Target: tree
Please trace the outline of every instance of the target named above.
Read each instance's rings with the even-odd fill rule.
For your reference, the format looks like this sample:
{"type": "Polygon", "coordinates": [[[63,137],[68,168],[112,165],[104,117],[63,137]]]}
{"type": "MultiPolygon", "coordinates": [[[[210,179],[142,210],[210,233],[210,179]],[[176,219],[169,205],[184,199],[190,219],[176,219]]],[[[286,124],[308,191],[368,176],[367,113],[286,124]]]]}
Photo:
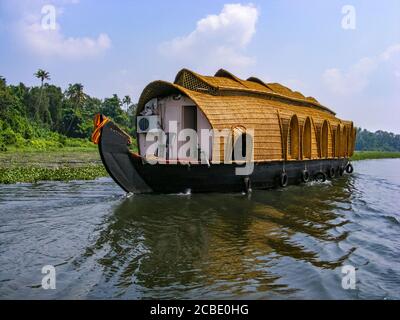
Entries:
{"type": "Polygon", "coordinates": [[[71,134],[72,123],[80,118],[80,113],[79,113],[82,106],[86,99],[86,95],[84,92],[84,87],[81,83],[77,83],[73,85],[70,84],[67,90],[66,91],[66,97],[72,102],[73,106],[73,112],[70,118],[69,124],[67,129],[65,133],[67,134],[71,134]]]}
{"type": "Polygon", "coordinates": [[[42,69],[39,69],[35,74],[34,73],[35,77],[41,80],[41,86],[42,88],[45,80],[49,80],[51,79],[50,76],[49,72],[46,71],[42,69]]]}
{"type": "Polygon", "coordinates": [[[356,147],[355,145],[356,150],[363,151],[400,151],[400,135],[379,130],[374,133],[369,131],[365,129],[358,128],[357,130],[356,147]]]}
{"type": "Polygon", "coordinates": [[[40,69],[34,74],[35,76],[35,77],[41,80],[40,94],[39,99],[38,105],[36,108],[35,115],[35,119],[40,119],[39,111],[43,109],[41,104],[42,104],[43,87],[45,79],[46,80],[50,80],[50,73],[42,69],[40,69]]]}
{"type": "Polygon", "coordinates": [[[131,129],[130,131],[132,135],[135,135],[136,125],[136,115],[137,105],[135,104],[131,104],[127,111],[127,114],[129,119],[128,124],[131,129]]]}
{"type": "Polygon", "coordinates": [[[129,121],[127,113],[121,107],[121,102],[118,96],[119,95],[114,94],[111,98],[106,98],[103,103],[102,106],[102,113],[107,116],[109,117],[118,123],[121,124],[126,127],[128,125],[129,121]]]}
{"type": "Polygon", "coordinates": [[[85,93],[84,92],[84,87],[81,83],[77,83],[73,85],[70,84],[68,90],[67,88],[66,94],[67,98],[71,100],[74,104],[74,108],[77,109],[81,108],[87,97],[85,93]]]}
{"type": "Polygon", "coordinates": [[[35,75],[40,79],[41,85],[29,87],[21,83],[17,85],[7,85],[6,79],[0,76],[0,150],[6,150],[7,145],[16,145],[37,139],[58,141],[65,135],[75,138],[90,138],[93,128],[92,120],[95,114],[103,113],[110,117],[127,132],[133,132],[132,119],[136,106],[127,98],[123,98],[124,107],[121,109],[121,102],[118,96],[114,95],[103,100],[92,97],[84,93],[84,88],[82,84],[72,84],[65,90],[45,82],[51,78],[45,70],[39,70],[35,75]],[[129,110],[125,110],[126,104],[129,110]]]}
{"type": "Polygon", "coordinates": [[[125,105],[126,105],[126,110],[128,110],[132,102],[132,101],[129,95],[126,95],[123,99],[122,103],[125,105]]]}
{"type": "Polygon", "coordinates": [[[45,89],[46,96],[48,100],[48,110],[50,114],[51,119],[50,124],[52,125],[52,129],[54,130],[58,130],[62,119],[62,111],[64,96],[62,91],[61,88],[51,85],[47,85],[46,84],[45,89]]]}

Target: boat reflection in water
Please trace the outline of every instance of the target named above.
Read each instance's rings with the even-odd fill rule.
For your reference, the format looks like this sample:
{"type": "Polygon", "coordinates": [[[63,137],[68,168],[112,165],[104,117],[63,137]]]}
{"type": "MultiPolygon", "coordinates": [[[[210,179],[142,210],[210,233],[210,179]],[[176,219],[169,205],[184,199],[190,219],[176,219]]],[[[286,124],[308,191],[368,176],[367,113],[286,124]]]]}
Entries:
{"type": "Polygon", "coordinates": [[[76,261],[78,265],[86,259],[95,258],[101,268],[104,279],[98,286],[114,290],[117,297],[158,298],[275,298],[291,296],[328,298],[332,296],[352,294],[341,289],[341,266],[350,261],[355,248],[346,241],[352,228],[348,218],[353,190],[352,177],[348,176],[332,182],[312,184],[304,187],[290,187],[284,190],[258,191],[248,195],[233,194],[159,195],[140,195],[127,198],[117,206],[92,246],[88,247],[84,255],[76,261]]]}

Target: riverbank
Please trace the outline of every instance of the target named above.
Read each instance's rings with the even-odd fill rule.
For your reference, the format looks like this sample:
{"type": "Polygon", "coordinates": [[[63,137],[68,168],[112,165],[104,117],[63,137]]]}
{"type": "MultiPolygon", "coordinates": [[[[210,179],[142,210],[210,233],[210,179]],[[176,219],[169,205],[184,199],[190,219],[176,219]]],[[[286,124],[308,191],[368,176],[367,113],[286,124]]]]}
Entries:
{"type": "MultiPolygon", "coordinates": [[[[47,151],[16,151],[0,152],[0,184],[11,184],[21,182],[29,183],[41,181],[60,181],[83,180],[91,180],[109,175],[102,164],[97,147],[93,148],[64,148],[59,150],[47,151]]],[[[361,151],[363,152],[356,152],[352,158],[353,161],[372,159],[400,158],[400,152],[361,151]]]]}
{"type": "Polygon", "coordinates": [[[385,159],[396,158],[400,158],[400,152],[394,152],[374,151],[356,151],[351,159],[351,160],[356,161],[360,160],[377,159],[385,159]]]}
{"type": "Polygon", "coordinates": [[[91,180],[108,175],[101,161],[97,148],[91,149],[64,149],[57,151],[37,151],[21,152],[17,151],[13,152],[0,152],[0,184],[11,184],[19,182],[26,182],[49,181],[91,180]]]}

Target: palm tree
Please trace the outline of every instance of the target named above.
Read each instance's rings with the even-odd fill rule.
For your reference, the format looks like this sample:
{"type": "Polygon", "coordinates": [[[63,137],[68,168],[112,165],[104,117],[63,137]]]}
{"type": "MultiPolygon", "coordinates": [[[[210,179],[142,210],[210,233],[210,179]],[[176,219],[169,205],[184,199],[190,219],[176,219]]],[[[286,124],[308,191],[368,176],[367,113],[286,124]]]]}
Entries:
{"type": "Polygon", "coordinates": [[[66,94],[67,98],[71,100],[74,104],[75,109],[76,109],[82,106],[87,97],[83,90],[84,90],[84,86],[79,83],[77,83],[73,85],[70,84],[68,90],[67,88],[66,94]]]}
{"type": "Polygon", "coordinates": [[[42,88],[45,80],[49,80],[51,79],[50,77],[50,73],[42,69],[40,69],[34,74],[35,76],[35,77],[41,80],[41,86],[42,88]]]}
{"type": "MultiPolygon", "coordinates": [[[[65,93],[67,98],[71,101],[73,102],[75,112],[76,111],[83,106],[83,104],[87,97],[87,96],[84,92],[84,87],[81,83],[78,83],[74,84],[69,84],[69,86],[65,93]]],[[[72,124],[76,117],[76,113],[73,113],[73,116],[72,116],[67,130],[66,133],[69,133],[71,129],[72,124]]]]}
{"type": "Polygon", "coordinates": [[[131,99],[129,95],[126,95],[123,99],[122,103],[126,105],[126,110],[128,110],[130,105],[131,105],[132,100],[131,99]]]}
{"type": "Polygon", "coordinates": [[[36,109],[35,119],[36,118],[38,118],[39,114],[38,115],[38,110],[40,110],[42,101],[43,87],[45,79],[46,80],[50,80],[50,73],[42,69],[38,69],[38,71],[33,75],[37,78],[41,80],[40,94],[39,99],[39,105],[36,109]]]}

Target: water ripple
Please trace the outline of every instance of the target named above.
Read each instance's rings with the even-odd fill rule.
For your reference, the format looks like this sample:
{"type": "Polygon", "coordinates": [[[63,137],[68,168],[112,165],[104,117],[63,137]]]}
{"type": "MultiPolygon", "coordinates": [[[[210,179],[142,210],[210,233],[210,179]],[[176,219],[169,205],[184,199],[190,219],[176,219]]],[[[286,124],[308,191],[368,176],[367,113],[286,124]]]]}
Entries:
{"type": "Polygon", "coordinates": [[[357,161],[354,175],[325,183],[314,183],[304,186],[292,186],[285,189],[254,192],[250,195],[228,194],[126,195],[109,179],[72,183],[49,182],[0,186],[0,298],[129,298],[134,299],[165,298],[247,298],[251,299],[312,298],[356,298],[399,299],[400,269],[400,241],[398,236],[400,221],[398,208],[400,192],[399,160],[357,161]],[[56,265],[57,274],[57,290],[49,292],[41,289],[41,267],[48,264],[56,265]],[[343,290],[341,267],[348,264],[357,268],[357,290],[343,290]]]}

